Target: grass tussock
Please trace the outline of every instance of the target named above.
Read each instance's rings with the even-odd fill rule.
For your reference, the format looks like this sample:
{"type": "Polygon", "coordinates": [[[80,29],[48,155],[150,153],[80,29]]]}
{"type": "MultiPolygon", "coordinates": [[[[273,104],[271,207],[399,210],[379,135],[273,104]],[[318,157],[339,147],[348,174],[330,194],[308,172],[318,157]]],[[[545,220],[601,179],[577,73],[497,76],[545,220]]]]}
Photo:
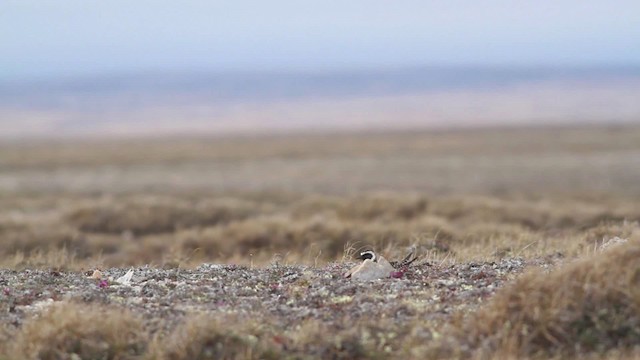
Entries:
{"type": "Polygon", "coordinates": [[[244,219],[261,210],[260,205],[236,199],[229,199],[221,198],[213,201],[195,202],[190,202],[179,199],[145,199],[134,201],[111,202],[104,204],[93,204],[73,210],[66,216],[67,222],[82,231],[94,233],[113,234],[121,234],[126,232],[136,235],[144,235],[171,232],[179,229],[193,227],[203,227],[227,223],[231,221],[244,219]]]}
{"type": "Polygon", "coordinates": [[[70,258],[79,266],[116,266],[149,264],[179,266],[189,266],[204,262],[234,261],[247,264],[269,263],[275,254],[307,264],[343,259],[345,248],[386,250],[388,256],[402,255],[407,245],[415,245],[421,253],[433,253],[461,261],[516,256],[534,257],[560,253],[564,256],[582,255],[613,236],[626,238],[639,232],[637,210],[629,200],[596,201],[588,198],[528,199],[512,197],[438,197],[407,193],[375,193],[344,197],[326,195],[256,194],[218,196],[190,194],[156,195],[145,194],[107,197],[87,195],[70,197],[66,199],[35,201],[34,195],[0,200],[11,212],[0,213],[0,238],[4,245],[0,251],[0,262],[3,266],[22,268],[26,266],[68,266],[70,258]],[[53,261],[56,255],[66,255],[59,261],[53,261]]]}
{"type": "Polygon", "coordinates": [[[63,224],[56,225],[40,224],[39,226],[35,224],[21,227],[3,231],[0,231],[0,235],[3,241],[3,247],[1,251],[6,255],[14,254],[19,251],[25,253],[30,253],[34,251],[39,251],[64,248],[74,249],[79,256],[86,256],[90,250],[86,246],[86,242],[81,233],[63,224]]]}
{"type": "Polygon", "coordinates": [[[360,324],[349,327],[331,328],[325,323],[317,321],[307,321],[288,333],[287,339],[290,354],[295,354],[302,358],[306,355],[308,358],[329,359],[378,359],[387,358],[377,349],[380,344],[376,331],[372,327],[360,324]]]}
{"type": "Polygon", "coordinates": [[[303,199],[296,205],[293,213],[298,216],[305,217],[321,214],[332,214],[341,219],[367,221],[390,222],[401,220],[409,220],[426,213],[428,209],[429,200],[426,196],[388,193],[376,193],[365,196],[357,196],[350,198],[343,198],[316,196],[303,199]]]}
{"type": "Polygon", "coordinates": [[[439,200],[433,204],[434,213],[462,224],[497,223],[516,225],[532,231],[544,231],[583,230],[592,228],[605,223],[618,223],[624,221],[640,221],[640,213],[636,208],[627,207],[625,201],[614,205],[575,199],[554,199],[550,197],[539,200],[499,198],[495,197],[453,197],[439,200]]]}
{"type": "Polygon", "coordinates": [[[294,358],[343,359],[371,359],[382,358],[375,349],[381,345],[379,333],[383,331],[379,328],[372,332],[373,327],[361,326],[337,328],[319,320],[309,320],[291,329],[287,329],[273,321],[264,318],[260,321],[253,319],[241,319],[236,316],[203,316],[191,315],[170,333],[158,336],[153,340],[149,353],[150,358],[166,360],[209,359],[271,359],[294,358]]]}
{"type": "Polygon", "coordinates": [[[256,321],[236,319],[223,319],[210,316],[194,316],[188,318],[168,336],[161,336],[156,338],[150,351],[150,358],[162,360],[217,359],[278,359],[276,343],[265,323],[260,323],[256,321]]]}
{"type": "MultiPolygon", "coordinates": [[[[82,262],[78,260],[75,252],[64,247],[60,248],[52,248],[45,250],[35,250],[26,254],[22,252],[18,251],[11,257],[5,259],[4,264],[10,268],[22,270],[25,269],[32,269],[47,268],[55,270],[76,270],[82,267],[82,262]]],[[[97,264],[100,260],[96,259],[92,261],[97,264]]]]}
{"type": "Polygon", "coordinates": [[[636,239],[568,264],[550,273],[540,271],[526,274],[516,280],[513,284],[498,292],[492,301],[466,320],[461,321],[446,335],[451,337],[439,345],[435,354],[446,357],[510,358],[560,356],[574,357],[586,354],[601,354],[613,349],[631,351],[640,341],[640,268],[637,263],[640,256],[640,241],[636,239]]]}
{"type": "Polygon", "coordinates": [[[39,316],[33,318],[23,325],[16,334],[13,345],[9,347],[8,359],[37,359],[41,360],[76,359],[139,359],[146,351],[148,335],[144,331],[141,320],[128,311],[113,307],[106,307],[94,305],[90,306],[76,303],[54,304],[39,316]]]}
{"type": "Polygon", "coordinates": [[[189,253],[197,253],[207,257],[227,255],[270,253],[283,253],[304,254],[309,250],[314,257],[319,254],[325,259],[336,259],[343,255],[345,248],[348,244],[354,244],[359,247],[372,247],[382,249],[386,244],[405,245],[423,239],[425,244],[439,235],[446,238],[448,233],[440,228],[441,224],[425,221],[408,223],[382,224],[373,222],[357,223],[333,219],[314,219],[293,221],[287,217],[266,217],[237,222],[225,226],[209,228],[199,231],[187,231],[176,234],[177,242],[182,244],[182,251],[189,253]]]}
{"type": "Polygon", "coordinates": [[[0,267],[21,270],[21,282],[7,269],[0,280],[5,322],[0,325],[0,359],[430,359],[430,358],[640,358],[640,128],[536,129],[419,133],[5,144],[0,152],[0,267]],[[340,276],[346,263],[323,266],[328,261],[347,259],[366,248],[373,248],[393,261],[414,244],[423,261],[420,272],[413,269],[400,279],[358,285],[340,276]],[[182,277],[183,269],[203,262],[251,265],[230,267],[226,282],[245,272],[275,271],[262,288],[249,277],[237,283],[246,285],[232,301],[211,291],[234,287],[209,277],[182,277]],[[141,265],[167,268],[165,278],[146,277],[140,289],[105,286],[84,277],[89,269],[141,265]],[[262,266],[268,263],[318,265],[293,282],[285,272],[288,266],[262,266]],[[37,299],[82,299],[92,304],[64,303],[43,308],[37,299]],[[70,273],[82,274],[82,285],[58,293],[70,273]],[[524,266],[560,266],[562,268],[519,274],[524,266]],[[602,252],[599,246],[613,238],[632,239],[602,252]],[[194,291],[185,291],[178,282],[191,282],[194,291]],[[129,306],[144,315],[139,317],[122,309],[129,306]]]}

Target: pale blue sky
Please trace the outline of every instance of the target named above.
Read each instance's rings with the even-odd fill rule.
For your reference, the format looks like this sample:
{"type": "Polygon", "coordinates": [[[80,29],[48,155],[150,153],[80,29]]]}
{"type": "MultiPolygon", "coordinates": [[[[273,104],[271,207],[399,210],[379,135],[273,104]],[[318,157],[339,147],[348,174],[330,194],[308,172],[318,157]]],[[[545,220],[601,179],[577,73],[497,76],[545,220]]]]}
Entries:
{"type": "Polygon", "coordinates": [[[543,0],[539,1],[497,0],[463,0],[429,1],[408,0],[236,1],[115,0],[101,1],[79,0],[4,0],[0,5],[0,78],[16,80],[30,78],[72,76],[141,71],[238,70],[291,69],[302,70],[347,69],[428,65],[517,65],[521,66],[554,65],[640,65],[640,1],[543,0]]]}

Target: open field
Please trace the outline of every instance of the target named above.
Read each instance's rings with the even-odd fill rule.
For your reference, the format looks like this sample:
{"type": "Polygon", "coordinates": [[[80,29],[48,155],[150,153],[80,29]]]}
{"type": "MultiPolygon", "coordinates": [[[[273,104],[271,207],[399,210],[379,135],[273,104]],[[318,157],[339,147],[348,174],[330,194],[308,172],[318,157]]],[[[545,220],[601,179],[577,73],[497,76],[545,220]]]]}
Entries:
{"type": "Polygon", "coordinates": [[[0,83],[0,139],[15,136],[159,136],[177,134],[259,134],[294,131],[361,131],[375,129],[379,131],[422,128],[431,129],[507,124],[514,126],[549,124],[618,123],[634,123],[640,116],[640,70],[637,66],[589,68],[525,68],[445,67],[315,72],[209,73],[192,72],[178,73],[115,74],[17,83],[0,83]]]}
{"type": "Polygon", "coordinates": [[[633,357],[640,352],[640,272],[636,260],[640,254],[640,126],[581,127],[273,136],[222,138],[190,138],[3,141],[0,145],[0,257],[1,305],[0,358],[95,358],[420,358],[633,357]],[[397,277],[364,283],[341,277],[356,261],[354,253],[371,247],[391,259],[401,258],[412,244],[421,258],[397,277]],[[113,282],[131,267],[136,270],[129,286],[113,282]],[[602,245],[615,237],[630,240],[603,251],[602,245]],[[102,269],[106,283],[87,277],[95,269],[102,269]]]}

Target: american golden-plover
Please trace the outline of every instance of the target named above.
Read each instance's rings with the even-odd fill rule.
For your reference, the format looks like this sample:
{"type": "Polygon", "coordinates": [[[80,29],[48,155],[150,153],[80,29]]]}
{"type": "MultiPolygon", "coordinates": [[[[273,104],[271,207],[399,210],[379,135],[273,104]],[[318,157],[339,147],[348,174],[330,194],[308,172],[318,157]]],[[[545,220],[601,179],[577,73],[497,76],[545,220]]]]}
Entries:
{"type": "Polygon", "coordinates": [[[398,269],[403,269],[413,263],[417,258],[415,255],[415,247],[412,247],[410,251],[402,260],[390,262],[386,260],[383,256],[377,254],[371,250],[361,252],[359,257],[363,262],[347,271],[344,275],[346,278],[350,278],[358,280],[371,280],[389,277],[398,269]]]}

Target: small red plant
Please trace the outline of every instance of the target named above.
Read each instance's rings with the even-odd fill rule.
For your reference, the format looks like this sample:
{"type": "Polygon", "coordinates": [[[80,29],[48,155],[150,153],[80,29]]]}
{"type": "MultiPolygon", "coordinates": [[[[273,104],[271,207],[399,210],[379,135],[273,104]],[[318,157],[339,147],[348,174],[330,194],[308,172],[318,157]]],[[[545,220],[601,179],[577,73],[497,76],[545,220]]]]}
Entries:
{"type": "Polygon", "coordinates": [[[407,267],[402,267],[396,271],[391,272],[390,275],[391,278],[400,279],[398,278],[403,278],[406,273],[408,272],[409,268],[407,267]]]}

